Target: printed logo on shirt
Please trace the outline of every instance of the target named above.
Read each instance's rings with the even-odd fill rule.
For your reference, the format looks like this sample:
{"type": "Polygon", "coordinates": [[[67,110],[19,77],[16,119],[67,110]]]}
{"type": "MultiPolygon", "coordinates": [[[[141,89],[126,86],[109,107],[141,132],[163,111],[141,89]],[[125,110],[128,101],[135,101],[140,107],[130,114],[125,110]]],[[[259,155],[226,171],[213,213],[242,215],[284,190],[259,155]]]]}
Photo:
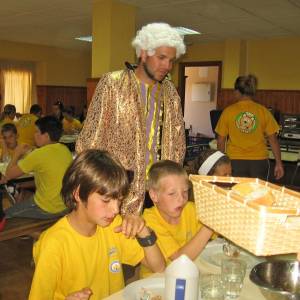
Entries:
{"type": "Polygon", "coordinates": [[[257,118],[253,113],[249,112],[242,112],[238,114],[235,119],[235,123],[237,127],[242,133],[246,133],[248,134],[254,131],[256,131],[255,130],[257,126],[257,118]]]}
{"type": "Polygon", "coordinates": [[[112,261],[109,267],[110,271],[110,272],[115,273],[116,273],[120,272],[121,268],[121,266],[120,262],[115,260],[116,261],[112,261]]]}

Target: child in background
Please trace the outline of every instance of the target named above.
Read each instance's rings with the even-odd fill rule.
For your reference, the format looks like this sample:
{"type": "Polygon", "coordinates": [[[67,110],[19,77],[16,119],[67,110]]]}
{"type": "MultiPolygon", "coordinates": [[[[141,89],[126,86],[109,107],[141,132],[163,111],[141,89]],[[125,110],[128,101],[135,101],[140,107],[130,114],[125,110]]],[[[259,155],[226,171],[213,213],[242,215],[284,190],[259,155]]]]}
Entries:
{"type": "Polygon", "coordinates": [[[0,138],[1,144],[1,161],[6,162],[8,163],[11,159],[17,146],[18,146],[18,136],[17,129],[15,125],[10,123],[7,123],[2,126],[1,131],[1,140],[0,138]]]}
{"type": "Polygon", "coordinates": [[[126,172],[119,162],[113,159],[107,152],[98,150],[88,150],[80,153],[68,169],[63,179],[62,196],[67,207],[71,209],[71,213],[63,218],[42,234],[39,240],[35,245],[33,253],[36,266],[30,293],[29,299],[65,299],[69,300],[82,299],[102,299],[124,287],[124,282],[121,263],[135,265],[141,262],[155,272],[162,272],[165,267],[164,259],[156,243],[156,237],[153,231],[146,227],[144,221],[138,216],[133,216],[122,223],[122,219],[118,214],[121,203],[128,193],[129,185],[126,172]]]}
{"type": "Polygon", "coordinates": [[[202,175],[217,176],[231,176],[232,170],[231,166],[231,162],[228,156],[221,152],[217,150],[208,149],[201,152],[195,162],[195,169],[193,173],[196,174],[202,175]]]}
{"type": "Polygon", "coordinates": [[[67,147],[57,142],[61,138],[62,128],[62,124],[55,117],[47,116],[36,120],[36,125],[35,140],[36,144],[39,148],[33,150],[22,159],[19,159],[26,154],[31,147],[25,144],[18,145],[2,179],[0,183],[5,183],[10,180],[21,176],[24,174],[33,173],[36,189],[34,196],[17,203],[5,211],[7,217],[24,217],[42,219],[56,218],[66,213],[66,208],[60,194],[62,179],[66,170],[72,161],[72,156],[67,147]]]}
{"type": "Polygon", "coordinates": [[[16,107],[14,105],[10,104],[6,104],[3,109],[3,113],[1,114],[0,121],[0,128],[5,124],[9,123],[14,124],[14,120],[16,115],[16,107]]]}
{"type": "Polygon", "coordinates": [[[42,113],[42,108],[37,104],[33,104],[30,109],[30,113],[22,115],[20,119],[18,120],[17,125],[18,132],[19,136],[19,141],[20,143],[24,143],[33,146],[35,146],[34,136],[35,130],[35,122],[41,117],[42,113]]]}
{"type": "MultiPolygon", "coordinates": [[[[213,232],[208,228],[200,223],[197,219],[195,205],[193,202],[188,201],[189,183],[188,176],[184,168],[172,161],[168,160],[162,160],[152,165],[149,171],[147,185],[150,197],[154,204],[153,207],[144,210],[143,216],[147,224],[156,232],[158,240],[157,242],[168,264],[173,260],[183,254],[187,255],[190,259],[194,260],[202,251],[211,237],[213,232]]],[[[151,275],[151,271],[146,266],[141,266],[140,276],[145,277],[151,275]]]]}
{"type": "Polygon", "coordinates": [[[74,116],[74,112],[72,108],[70,107],[66,107],[63,112],[63,117],[64,115],[63,122],[63,129],[65,134],[74,134],[79,133],[82,128],[82,125],[79,120],[75,119],[74,116]]]}

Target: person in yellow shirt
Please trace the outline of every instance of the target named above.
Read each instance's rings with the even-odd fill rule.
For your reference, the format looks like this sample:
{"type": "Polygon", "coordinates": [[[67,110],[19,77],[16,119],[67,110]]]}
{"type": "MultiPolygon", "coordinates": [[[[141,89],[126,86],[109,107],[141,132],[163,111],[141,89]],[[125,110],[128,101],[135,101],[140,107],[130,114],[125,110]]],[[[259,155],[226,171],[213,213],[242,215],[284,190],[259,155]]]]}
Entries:
{"type": "Polygon", "coordinates": [[[4,175],[1,180],[0,183],[5,183],[12,179],[33,172],[36,189],[34,196],[28,199],[19,202],[6,210],[5,213],[7,218],[14,217],[25,217],[41,219],[57,218],[59,216],[64,215],[67,211],[60,194],[62,183],[62,179],[67,168],[72,160],[72,156],[67,147],[58,142],[62,132],[62,125],[55,117],[47,116],[36,121],[35,141],[38,148],[29,153],[20,161],[20,157],[26,153],[30,147],[28,144],[18,145],[4,175]]]}
{"type": "Polygon", "coordinates": [[[9,123],[14,124],[14,120],[16,115],[16,107],[14,105],[10,104],[6,104],[3,109],[3,111],[0,122],[0,128],[5,124],[9,123]]]}
{"type": "Polygon", "coordinates": [[[82,128],[82,125],[80,121],[74,118],[74,113],[72,108],[70,107],[66,107],[63,112],[63,117],[64,115],[63,122],[63,129],[65,134],[74,134],[79,133],[82,128]]]}
{"type": "Polygon", "coordinates": [[[239,76],[235,82],[235,93],[238,101],[224,109],[218,122],[215,130],[218,134],[217,143],[218,150],[227,154],[231,160],[233,172],[233,176],[246,177],[257,177],[268,181],[269,174],[269,156],[267,146],[267,140],[271,147],[276,162],[274,170],[274,175],[276,179],[280,179],[284,175],[284,171],[281,159],[280,147],[276,135],[279,130],[279,126],[270,112],[267,108],[253,100],[256,92],[257,82],[256,76],[251,75],[246,76],[239,76]]]}
{"type": "Polygon", "coordinates": [[[1,144],[1,161],[4,162],[9,162],[13,156],[15,150],[18,145],[18,136],[17,129],[15,125],[11,123],[5,123],[1,128],[1,136],[0,140],[1,144]]]}
{"type": "Polygon", "coordinates": [[[118,214],[120,205],[124,198],[128,194],[129,185],[126,172],[119,161],[114,160],[108,152],[92,149],[81,152],[76,158],[68,169],[63,179],[62,195],[65,203],[71,212],[42,234],[34,247],[33,253],[35,264],[35,269],[29,297],[30,300],[40,299],[93,300],[103,299],[113,293],[118,291],[124,287],[124,282],[122,268],[122,263],[135,265],[141,262],[155,272],[162,272],[165,267],[164,259],[156,243],[156,236],[145,224],[142,218],[138,216],[133,216],[129,219],[123,221],[118,214]]]}
{"type": "Polygon", "coordinates": [[[18,121],[16,125],[17,127],[19,138],[18,137],[19,143],[29,144],[27,145],[35,146],[34,136],[35,130],[35,122],[41,117],[42,111],[41,107],[37,104],[33,104],[30,109],[30,113],[22,115],[21,117],[18,121]]]}
{"type": "MultiPolygon", "coordinates": [[[[157,242],[168,264],[173,260],[184,254],[193,260],[199,255],[206,245],[212,235],[213,231],[200,223],[197,219],[195,205],[193,202],[188,201],[189,183],[187,174],[184,168],[175,162],[168,160],[162,160],[152,165],[148,174],[147,186],[150,197],[155,206],[144,210],[143,216],[146,222],[147,226],[151,227],[157,234],[157,242]]],[[[141,265],[140,277],[146,277],[152,274],[148,267],[141,265]]]]}

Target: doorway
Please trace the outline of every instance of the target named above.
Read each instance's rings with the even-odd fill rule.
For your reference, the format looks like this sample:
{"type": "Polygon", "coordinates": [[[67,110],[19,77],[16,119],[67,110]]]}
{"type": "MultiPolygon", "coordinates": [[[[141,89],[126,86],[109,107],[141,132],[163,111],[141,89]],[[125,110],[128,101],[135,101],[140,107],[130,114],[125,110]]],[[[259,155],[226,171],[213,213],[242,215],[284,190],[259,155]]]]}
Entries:
{"type": "Polygon", "coordinates": [[[219,60],[212,62],[190,62],[180,63],[179,68],[179,91],[182,101],[182,106],[184,115],[185,127],[190,130],[190,134],[213,138],[214,134],[211,126],[210,111],[217,109],[217,99],[221,86],[222,64],[219,60]]]}

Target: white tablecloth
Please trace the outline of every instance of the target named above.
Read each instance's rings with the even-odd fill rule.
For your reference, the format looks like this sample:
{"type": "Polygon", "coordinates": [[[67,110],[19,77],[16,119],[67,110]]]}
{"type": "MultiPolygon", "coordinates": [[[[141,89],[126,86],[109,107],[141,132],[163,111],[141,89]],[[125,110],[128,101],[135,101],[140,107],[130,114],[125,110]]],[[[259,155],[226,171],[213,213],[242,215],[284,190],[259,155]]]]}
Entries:
{"type": "MultiPolygon", "coordinates": [[[[261,293],[258,287],[250,281],[249,276],[250,269],[248,269],[247,272],[244,282],[243,288],[239,300],[264,300],[266,299],[261,293]]],[[[200,255],[195,261],[196,265],[198,266],[200,270],[200,274],[209,273],[214,273],[219,274],[220,272],[220,267],[218,267],[205,261],[200,255]]],[[[123,296],[123,290],[110,296],[104,299],[107,300],[126,300],[123,296]]],[[[163,274],[154,274],[155,277],[163,276],[163,274]]]]}

